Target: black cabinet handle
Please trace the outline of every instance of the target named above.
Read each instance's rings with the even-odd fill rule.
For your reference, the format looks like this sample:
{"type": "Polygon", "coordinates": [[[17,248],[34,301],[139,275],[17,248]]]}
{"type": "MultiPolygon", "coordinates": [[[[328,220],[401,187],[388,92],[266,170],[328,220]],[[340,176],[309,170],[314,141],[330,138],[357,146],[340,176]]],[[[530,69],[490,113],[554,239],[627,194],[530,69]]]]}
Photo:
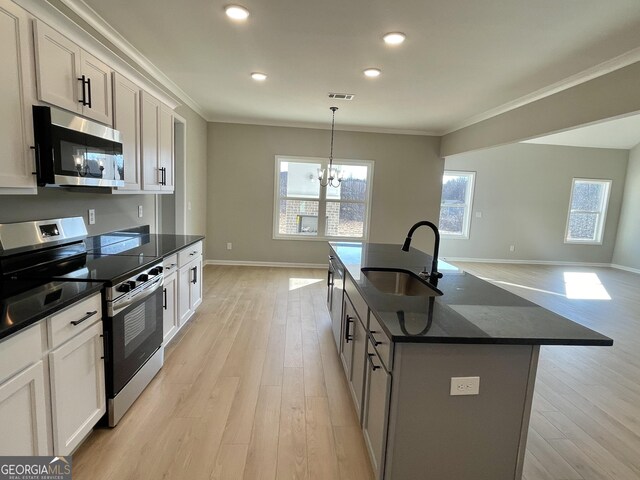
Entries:
{"type": "Polygon", "coordinates": [[[377,346],[381,344],[382,342],[377,341],[373,335],[374,334],[379,332],[375,331],[370,331],[369,334],[370,339],[374,346],[377,346]]]}
{"type": "Polygon", "coordinates": [[[94,315],[98,313],[98,311],[94,311],[92,312],[87,312],[85,316],[78,320],[69,322],[71,325],[76,326],[85,321],[94,315]]]}
{"type": "Polygon", "coordinates": [[[163,290],[163,309],[166,310],[167,310],[167,290],[165,287],[163,290]]]}
{"type": "Polygon", "coordinates": [[[87,82],[85,74],[80,77],[76,79],[82,82],[82,99],[78,101],[80,103],[84,106],[90,105],[88,101],[87,103],[87,96],[85,86],[87,82]]]}
{"type": "Polygon", "coordinates": [[[333,271],[329,270],[328,272],[327,281],[327,287],[330,287],[334,285],[333,278],[333,271]]]}
{"type": "Polygon", "coordinates": [[[108,332],[104,331],[103,335],[100,336],[103,338],[103,355],[101,358],[105,360],[106,363],[110,362],[109,361],[109,347],[108,336],[108,332]]]}
{"type": "Polygon", "coordinates": [[[88,99],[87,106],[90,108],[92,108],[92,99],[91,86],[91,82],[90,78],[87,78],[87,83],[88,99]]]}
{"type": "Polygon", "coordinates": [[[345,338],[345,342],[348,343],[353,339],[352,335],[350,333],[350,326],[354,321],[354,317],[347,315],[346,314],[345,338]]]}
{"type": "Polygon", "coordinates": [[[192,283],[195,284],[197,283],[197,266],[191,269],[194,273],[192,283]]]}
{"type": "Polygon", "coordinates": [[[374,371],[381,368],[381,367],[374,364],[373,361],[373,357],[377,355],[370,353],[367,354],[368,357],[367,357],[373,371],[374,371]]]}

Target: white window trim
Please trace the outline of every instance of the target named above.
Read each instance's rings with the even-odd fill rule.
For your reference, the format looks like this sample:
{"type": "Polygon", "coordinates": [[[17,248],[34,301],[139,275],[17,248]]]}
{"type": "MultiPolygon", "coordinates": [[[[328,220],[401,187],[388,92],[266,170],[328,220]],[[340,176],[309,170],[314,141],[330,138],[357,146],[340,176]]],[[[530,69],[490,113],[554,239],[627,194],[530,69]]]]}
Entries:
{"type": "Polygon", "coordinates": [[[598,245],[603,245],[604,234],[606,223],[606,218],[609,204],[612,182],[612,180],[608,179],[582,178],[576,177],[572,179],[571,189],[565,230],[564,241],[565,244],[598,245]],[[573,195],[575,185],[577,181],[586,182],[599,183],[606,184],[606,191],[602,203],[602,212],[600,216],[600,220],[596,228],[596,240],[578,239],[569,239],[569,225],[571,213],[571,206],[573,202],[573,195]]]}
{"type": "MultiPolygon", "coordinates": [[[[338,159],[334,158],[333,163],[339,165],[359,165],[368,167],[367,174],[367,197],[366,201],[349,200],[348,203],[360,203],[365,205],[365,221],[363,235],[362,237],[348,237],[317,235],[319,236],[289,235],[279,233],[279,216],[275,213],[279,211],[280,192],[279,183],[279,165],[281,161],[304,163],[320,163],[324,169],[328,168],[328,158],[318,157],[276,155],[274,167],[274,191],[272,233],[273,240],[318,241],[326,242],[329,241],[368,241],[370,228],[371,210],[373,184],[374,164],[374,160],[338,159]]],[[[293,199],[298,199],[308,201],[318,201],[320,204],[338,200],[326,199],[326,189],[331,187],[320,187],[320,195],[318,199],[312,198],[290,197],[293,199]]],[[[320,218],[318,218],[318,233],[322,227],[326,232],[326,225],[320,223],[320,218]]]]}
{"type": "MultiPolygon", "coordinates": [[[[466,208],[463,220],[463,234],[459,235],[443,232],[441,232],[441,237],[446,239],[467,240],[470,238],[471,219],[472,215],[475,185],[476,173],[475,171],[445,170],[443,172],[443,176],[448,173],[454,175],[469,175],[471,178],[471,185],[467,192],[467,196],[465,199],[465,205],[469,204],[467,210],[466,208]]],[[[442,207],[442,197],[441,195],[440,204],[440,210],[442,207]]]]}

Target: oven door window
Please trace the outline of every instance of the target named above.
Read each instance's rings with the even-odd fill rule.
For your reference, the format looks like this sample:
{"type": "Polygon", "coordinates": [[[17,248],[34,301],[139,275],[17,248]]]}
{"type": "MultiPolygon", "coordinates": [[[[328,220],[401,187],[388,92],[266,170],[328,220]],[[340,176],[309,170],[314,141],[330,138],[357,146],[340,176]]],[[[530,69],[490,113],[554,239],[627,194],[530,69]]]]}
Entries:
{"type": "Polygon", "coordinates": [[[110,360],[111,374],[107,386],[110,394],[114,395],[118,393],[161,345],[163,336],[162,331],[163,324],[162,315],[162,287],[153,294],[130,306],[114,316],[109,323],[110,330],[109,335],[112,356],[110,360]]]}
{"type": "Polygon", "coordinates": [[[56,175],[76,177],[83,177],[99,179],[120,180],[124,179],[124,165],[121,145],[115,142],[81,133],[53,125],[52,129],[54,152],[54,169],[56,175]]]}

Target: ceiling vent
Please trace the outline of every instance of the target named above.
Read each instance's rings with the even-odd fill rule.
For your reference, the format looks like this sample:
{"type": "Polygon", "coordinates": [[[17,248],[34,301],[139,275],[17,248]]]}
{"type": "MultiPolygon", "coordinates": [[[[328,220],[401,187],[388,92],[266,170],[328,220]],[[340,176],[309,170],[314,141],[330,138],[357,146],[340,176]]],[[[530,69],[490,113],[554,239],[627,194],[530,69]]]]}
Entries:
{"type": "Polygon", "coordinates": [[[354,94],[338,93],[330,93],[329,92],[328,97],[332,99],[343,100],[349,101],[353,99],[355,95],[354,94]]]}

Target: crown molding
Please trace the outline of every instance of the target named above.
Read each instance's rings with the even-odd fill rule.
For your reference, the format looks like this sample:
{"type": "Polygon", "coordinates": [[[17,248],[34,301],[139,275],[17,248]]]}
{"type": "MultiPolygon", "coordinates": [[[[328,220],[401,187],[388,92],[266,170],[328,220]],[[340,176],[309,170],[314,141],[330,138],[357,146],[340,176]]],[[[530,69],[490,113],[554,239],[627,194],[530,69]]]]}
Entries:
{"type": "Polygon", "coordinates": [[[440,135],[446,135],[456,131],[534,102],[612,72],[640,61],[640,46],[623,54],[590,68],[568,77],[562,80],[502,105],[466,119],[441,132],[440,135]]]}
{"type": "Polygon", "coordinates": [[[137,67],[141,68],[170,92],[206,120],[208,120],[202,107],[146,57],[92,8],[82,0],[58,0],[77,15],[107,40],[135,62],[137,67]]]}

